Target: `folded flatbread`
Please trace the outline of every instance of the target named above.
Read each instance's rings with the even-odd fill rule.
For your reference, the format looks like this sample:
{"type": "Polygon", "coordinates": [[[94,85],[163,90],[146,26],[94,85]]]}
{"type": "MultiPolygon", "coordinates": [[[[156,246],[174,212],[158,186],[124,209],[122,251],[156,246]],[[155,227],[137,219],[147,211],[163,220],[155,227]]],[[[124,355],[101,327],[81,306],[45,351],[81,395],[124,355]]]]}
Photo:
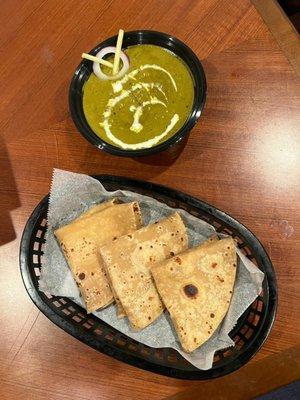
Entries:
{"type": "Polygon", "coordinates": [[[191,249],[169,260],[153,266],[151,270],[158,291],[165,305],[169,312],[183,348],[187,352],[192,352],[210,338],[223,319],[227,312],[231,298],[235,280],[237,260],[235,245],[232,238],[226,238],[213,243],[207,243],[191,249]]]}
{"type": "Polygon", "coordinates": [[[131,234],[119,238],[111,242],[100,248],[100,252],[103,259],[115,293],[121,303],[132,326],[136,329],[141,329],[145,327],[155,320],[162,312],[164,308],[156,289],[150,271],[150,266],[156,263],[171,257],[187,249],[188,241],[186,230],[183,221],[178,213],[175,213],[170,216],[155,223],[140,229],[131,234]]]}
{"type": "MultiPolygon", "coordinates": [[[[79,216],[76,220],[82,219],[92,215],[100,211],[113,205],[119,204],[121,202],[116,199],[111,199],[111,200],[95,205],[91,207],[85,212],[79,216]]],[[[106,274],[106,276],[109,281],[110,288],[112,292],[116,302],[117,311],[117,315],[119,318],[124,317],[125,317],[125,313],[123,308],[121,304],[115,294],[112,286],[108,276],[106,274]]]]}
{"type": "Polygon", "coordinates": [[[133,232],[137,229],[141,227],[141,215],[139,206],[137,202],[112,205],[92,214],[76,220],[69,224],[58,229],[54,233],[60,245],[82,295],[88,313],[92,312],[109,304],[113,301],[113,295],[98,250],[100,246],[122,235],[133,232]]]}

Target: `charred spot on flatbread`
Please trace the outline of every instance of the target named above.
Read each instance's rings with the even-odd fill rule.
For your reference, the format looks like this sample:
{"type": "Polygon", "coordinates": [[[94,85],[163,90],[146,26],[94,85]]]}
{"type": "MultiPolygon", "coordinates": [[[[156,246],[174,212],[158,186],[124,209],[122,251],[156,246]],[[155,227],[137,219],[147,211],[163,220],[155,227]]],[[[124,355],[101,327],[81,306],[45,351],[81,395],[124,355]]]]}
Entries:
{"type": "Polygon", "coordinates": [[[183,291],[187,298],[194,299],[197,297],[199,291],[198,290],[197,286],[196,286],[193,284],[188,284],[183,287],[183,291]]]}

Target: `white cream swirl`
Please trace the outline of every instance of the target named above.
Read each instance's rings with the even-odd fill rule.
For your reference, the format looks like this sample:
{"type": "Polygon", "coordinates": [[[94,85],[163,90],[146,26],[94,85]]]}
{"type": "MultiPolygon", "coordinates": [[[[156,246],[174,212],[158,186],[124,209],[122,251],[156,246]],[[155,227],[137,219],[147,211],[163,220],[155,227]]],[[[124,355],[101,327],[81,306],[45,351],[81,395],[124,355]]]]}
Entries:
{"type": "Polygon", "coordinates": [[[112,83],[114,93],[121,93],[118,95],[110,99],[103,114],[103,122],[100,124],[103,128],[108,138],[115,144],[123,149],[127,149],[132,150],[148,148],[158,144],[175,126],[179,119],[179,115],[175,113],[171,119],[165,130],[154,137],[146,141],[133,144],[124,142],[115,136],[111,130],[111,125],[109,121],[114,108],[117,104],[131,95],[134,97],[134,92],[138,90],[145,90],[148,92],[150,99],[142,102],[142,103],[136,106],[130,106],[130,111],[133,112],[133,121],[130,129],[135,135],[142,131],[143,127],[140,121],[145,107],[153,105],[158,105],[167,108],[167,103],[159,99],[155,96],[151,96],[150,89],[156,88],[163,96],[166,102],[168,100],[162,86],[158,83],[152,82],[148,83],[144,82],[135,83],[129,90],[124,90],[123,87],[130,79],[136,81],[136,75],[140,72],[147,69],[152,69],[160,71],[165,74],[167,74],[175,91],[177,91],[177,85],[171,74],[163,68],[155,64],[145,64],[134,70],[119,80],[112,83]]]}

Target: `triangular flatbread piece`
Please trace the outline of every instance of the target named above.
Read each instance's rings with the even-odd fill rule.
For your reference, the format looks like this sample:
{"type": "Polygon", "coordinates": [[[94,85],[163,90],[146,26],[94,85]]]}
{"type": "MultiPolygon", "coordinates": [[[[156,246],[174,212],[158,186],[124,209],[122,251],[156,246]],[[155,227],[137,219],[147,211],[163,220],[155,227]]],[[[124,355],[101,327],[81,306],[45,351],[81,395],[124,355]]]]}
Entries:
{"type": "Polygon", "coordinates": [[[88,313],[104,307],[111,303],[114,298],[106,274],[101,257],[98,250],[100,246],[122,235],[131,233],[141,227],[141,213],[137,202],[132,202],[111,206],[83,218],[78,219],[69,224],[58,229],[54,232],[56,236],[82,295],[88,313]]]}
{"type": "Polygon", "coordinates": [[[168,217],[138,230],[132,234],[121,237],[99,249],[103,259],[115,292],[120,301],[131,324],[136,329],[140,329],[144,328],[154,321],[163,311],[163,306],[156,289],[150,271],[150,266],[156,263],[164,260],[187,249],[188,243],[187,234],[183,221],[178,213],[174,213],[168,217]]]}
{"type": "Polygon", "coordinates": [[[169,312],[182,346],[186,352],[191,352],[200,346],[209,339],[220,324],[227,312],[232,295],[236,272],[237,260],[235,244],[232,238],[226,238],[213,243],[196,247],[166,261],[153,266],[151,270],[158,291],[165,305],[169,312]]]}
{"type": "MultiPolygon", "coordinates": [[[[76,221],[90,216],[109,207],[121,203],[116,199],[112,199],[105,202],[95,205],[91,207],[77,218],[76,221]]],[[[125,317],[125,312],[120,302],[114,292],[111,282],[109,282],[111,291],[112,291],[116,304],[117,310],[117,314],[118,318],[125,317]]],[[[107,276],[107,277],[109,281],[109,277],[107,276]]]]}

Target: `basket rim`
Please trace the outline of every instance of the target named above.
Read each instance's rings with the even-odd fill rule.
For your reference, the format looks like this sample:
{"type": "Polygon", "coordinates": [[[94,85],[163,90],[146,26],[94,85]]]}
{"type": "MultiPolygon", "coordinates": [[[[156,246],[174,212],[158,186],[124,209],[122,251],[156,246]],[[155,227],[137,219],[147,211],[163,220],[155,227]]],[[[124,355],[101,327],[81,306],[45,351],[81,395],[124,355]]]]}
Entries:
{"type": "Polygon", "coordinates": [[[247,345],[243,352],[223,366],[214,367],[206,371],[202,370],[186,370],[174,368],[158,364],[126,352],[112,343],[108,344],[92,336],[91,332],[86,332],[80,327],[63,318],[51,308],[42,298],[43,293],[36,288],[31,275],[29,257],[32,240],[32,231],[42,213],[46,211],[48,207],[49,194],[44,197],[35,208],[28,219],[21,238],[19,258],[21,276],[26,290],[31,299],[41,312],[56,325],[74,337],[93,348],[118,360],[145,370],[180,379],[199,380],[219,377],[232,372],[244,365],[252,358],[261,347],[267,338],[272,328],[276,315],[278,299],[276,276],[272,263],[262,244],[251,231],[242,224],[226,213],[203,201],[180,191],[161,185],[141,180],[112,175],[92,175],[103,184],[118,184],[132,188],[127,190],[145,189],[181,202],[193,207],[197,208],[222,221],[238,232],[244,237],[246,242],[251,244],[251,248],[259,255],[260,266],[265,274],[265,279],[268,286],[268,301],[264,308],[264,315],[259,329],[247,345]]]}

